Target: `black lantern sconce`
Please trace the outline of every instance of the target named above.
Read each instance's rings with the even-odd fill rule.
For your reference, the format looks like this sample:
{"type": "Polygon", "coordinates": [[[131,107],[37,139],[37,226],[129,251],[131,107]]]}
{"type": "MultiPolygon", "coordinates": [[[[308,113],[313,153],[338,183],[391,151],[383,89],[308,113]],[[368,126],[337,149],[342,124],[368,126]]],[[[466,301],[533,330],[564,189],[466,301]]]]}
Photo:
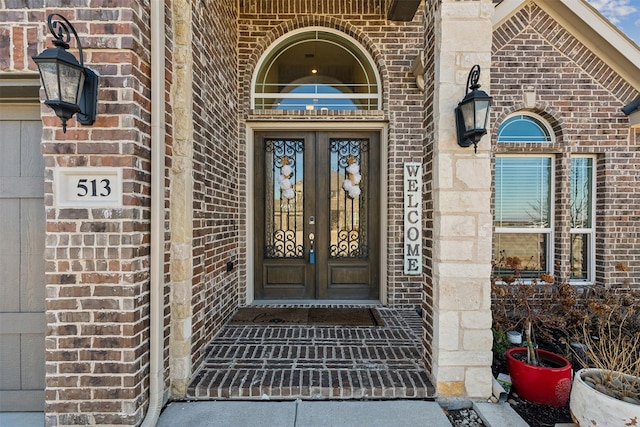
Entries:
{"type": "Polygon", "coordinates": [[[62,121],[63,132],[66,132],[67,120],[77,113],[77,121],[84,125],[91,125],[95,122],[96,116],[98,92],[98,76],[94,71],[84,66],[82,47],[75,29],[66,18],[58,14],[50,14],[48,18],[48,27],[55,40],[52,42],[57,48],[49,48],[33,58],[38,67],[46,98],[45,104],[52,108],[62,121]],[[68,51],[71,32],[75,36],[80,62],[68,51]]]}
{"type": "Polygon", "coordinates": [[[474,146],[474,152],[477,152],[477,144],[483,135],[487,134],[486,127],[492,98],[486,92],[479,90],[480,86],[478,82],[480,74],[480,65],[474,65],[469,74],[467,81],[467,87],[465,96],[455,109],[458,144],[463,147],[469,147],[472,143],[474,146]]]}

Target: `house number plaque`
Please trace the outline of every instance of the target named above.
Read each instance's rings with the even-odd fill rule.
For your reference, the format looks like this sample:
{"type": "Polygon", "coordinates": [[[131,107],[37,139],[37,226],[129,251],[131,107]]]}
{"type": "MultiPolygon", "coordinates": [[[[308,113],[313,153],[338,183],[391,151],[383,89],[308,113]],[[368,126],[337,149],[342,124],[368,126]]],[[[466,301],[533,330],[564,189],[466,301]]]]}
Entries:
{"type": "Polygon", "coordinates": [[[422,164],[415,162],[408,162],[404,164],[404,275],[422,275],[422,270],[422,164]]]}
{"type": "Polygon", "coordinates": [[[117,168],[70,167],[72,168],[58,168],[55,173],[56,191],[56,205],[62,207],[118,207],[122,205],[122,170],[117,168]]]}

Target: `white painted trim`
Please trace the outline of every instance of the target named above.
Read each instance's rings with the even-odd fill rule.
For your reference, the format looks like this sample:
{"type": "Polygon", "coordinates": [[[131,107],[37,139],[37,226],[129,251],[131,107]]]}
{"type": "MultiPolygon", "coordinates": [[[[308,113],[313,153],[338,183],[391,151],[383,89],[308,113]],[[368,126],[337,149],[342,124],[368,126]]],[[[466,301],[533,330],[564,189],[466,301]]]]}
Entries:
{"type": "Polygon", "coordinates": [[[623,33],[592,6],[585,1],[575,0],[558,0],[577,15],[595,31],[635,65],[640,69],[640,49],[623,33]]]}
{"type": "Polygon", "coordinates": [[[510,18],[524,5],[527,0],[504,0],[496,6],[492,19],[492,24],[494,30],[501,25],[510,18]]]}
{"type": "MultiPolygon", "coordinates": [[[[246,126],[246,145],[245,149],[246,155],[245,163],[246,167],[246,175],[245,179],[246,185],[246,194],[245,198],[246,204],[245,221],[246,227],[245,246],[246,260],[245,267],[246,287],[245,291],[246,295],[245,304],[249,305],[253,303],[255,298],[254,287],[254,270],[255,256],[253,243],[255,234],[254,223],[254,212],[255,208],[254,203],[254,135],[257,130],[250,125],[246,126]]],[[[242,305],[242,300],[239,305],[242,305]]]]}
{"type": "Polygon", "coordinates": [[[308,93],[291,93],[285,95],[281,93],[262,93],[260,94],[254,94],[254,99],[270,99],[274,98],[291,99],[306,99],[310,98],[323,99],[377,99],[379,96],[375,94],[348,94],[342,93],[338,94],[308,93]]]}
{"type": "MultiPolygon", "coordinates": [[[[570,228],[570,234],[584,234],[589,236],[589,252],[588,256],[589,270],[587,280],[573,279],[569,280],[570,284],[574,284],[578,285],[585,284],[591,284],[595,283],[595,277],[596,271],[595,267],[596,261],[596,253],[595,249],[596,241],[596,224],[597,220],[596,215],[596,203],[598,198],[597,183],[597,156],[592,154],[572,154],[570,159],[577,158],[588,158],[592,159],[591,193],[591,204],[590,208],[591,212],[591,228],[570,228]]],[[[571,177],[571,169],[569,175],[571,177]]],[[[571,257],[568,261],[571,262],[571,257]]],[[[571,265],[569,267],[571,270],[571,265]]]]}
{"type": "Polygon", "coordinates": [[[388,124],[382,121],[374,122],[350,122],[320,121],[294,122],[255,122],[246,123],[246,175],[245,179],[246,185],[246,249],[246,263],[245,267],[246,281],[246,298],[244,303],[248,305],[253,304],[255,299],[254,288],[254,276],[253,271],[255,259],[253,244],[255,233],[253,222],[254,203],[253,201],[254,181],[253,173],[254,169],[254,132],[269,130],[296,131],[355,130],[367,130],[379,132],[380,138],[380,221],[379,286],[380,302],[385,306],[388,302],[387,287],[388,228],[388,124]]]}
{"type": "MultiPolygon", "coordinates": [[[[387,128],[387,122],[383,120],[374,120],[370,121],[355,121],[355,122],[344,120],[312,121],[308,120],[300,121],[254,121],[248,120],[246,124],[247,128],[247,132],[266,131],[272,130],[293,131],[315,131],[344,130],[381,131],[387,128]]],[[[340,118],[340,116],[331,116],[332,119],[340,118]]]]}

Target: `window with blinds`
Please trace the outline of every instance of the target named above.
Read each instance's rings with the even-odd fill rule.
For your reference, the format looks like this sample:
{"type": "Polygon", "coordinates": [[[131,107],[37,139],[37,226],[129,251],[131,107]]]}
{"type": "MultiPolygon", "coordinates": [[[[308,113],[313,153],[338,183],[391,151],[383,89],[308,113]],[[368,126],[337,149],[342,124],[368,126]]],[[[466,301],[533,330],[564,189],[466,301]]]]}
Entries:
{"type": "MultiPolygon", "coordinates": [[[[556,156],[551,154],[527,154],[533,144],[554,143],[550,125],[539,117],[527,112],[509,116],[498,129],[497,142],[516,154],[497,155],[495,159],[494,192],[494,260],[498,266],[505,264],[500,262],[508,257],[518,257],[521,261],[523,278],[539,278],[542,273],[554,274],[554,244],[557,239],[570,239],[568,258],[561,265],[568,266],[569,279],[575,283],[593,282],[595,275],[595,156],[571,154],[570,171],[567,162],[558,162],[557,167],[568,168],[556,172],[556,156]],[[568,209],[557,213],[553,202],[557,199],[570,201],[568,209]],[[553,181],[556,176],[560,179],[569,179],[570,183],[553,181]],[[559,192],[570,190],[569,196],[559,192]],[[560,230],[560,235],[554,235],[555,230],[560,230]],[[554,219],[560,222],[554,225],[554,219]]],[[[503,276],[513,274],[511,270],[499,267],[495,273],[503,276]]],[[[563,267],[563,275],[568,271],[563,267]]]]}
{"type": "Polygon", "coordinates": [[[502,156],[495,159],[495,209],[494,224],[495,230],[494,259],[498,260],[503,257],[519,257],[525,270],[523,277],[537,277],[552,270],[550,259],[553,225],[552,206],[553,157],[549,156],[502,156]]]}

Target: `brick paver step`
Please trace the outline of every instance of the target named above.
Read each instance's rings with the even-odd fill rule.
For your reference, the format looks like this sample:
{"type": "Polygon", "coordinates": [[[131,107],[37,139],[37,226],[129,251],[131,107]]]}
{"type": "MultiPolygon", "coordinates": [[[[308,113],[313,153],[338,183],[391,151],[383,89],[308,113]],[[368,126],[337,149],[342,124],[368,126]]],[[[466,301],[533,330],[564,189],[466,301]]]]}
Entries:
{"type": "Polygon", "coordinates": [[[421,361],[420,347],[421,319],[416,311],[378,308],[386,325],[373,327],[303,326],[270,326],[259,325],[225,326],[211,343],[201,368],[188,388],[188,397],[194,399],[260,399],[266,397],[273,399],[294,399],[426,398],[434,396],[435,390],[421,361]]]}

